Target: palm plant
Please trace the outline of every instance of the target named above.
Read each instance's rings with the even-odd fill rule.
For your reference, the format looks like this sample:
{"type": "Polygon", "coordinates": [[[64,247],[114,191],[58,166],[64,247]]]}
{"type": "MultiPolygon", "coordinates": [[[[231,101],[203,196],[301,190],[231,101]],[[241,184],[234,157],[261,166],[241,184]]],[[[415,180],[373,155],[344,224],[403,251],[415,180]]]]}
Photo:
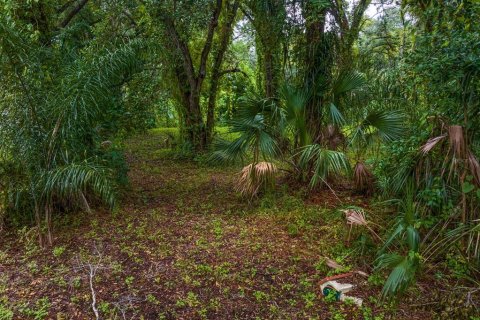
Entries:
{"type": "Polygon", "coordinates": [[[274,124],[283,122],[284,116],[282,111],[269,99],[264,99],[256,95],[251,95],[242,99],[237,115],[231,122],[231,132],[240,135],[236,139],[231,142],[223,140],[217,140],[215,144],[215,150],[212,155],[212,161],[230,162],[240,159],[244,160],[251,155],[252,157],[252,162],[244,167],[241,172],[237,183],[238,187],[242,194],[254,197],[259,191],[262,186],[267,187],[271,185],[277,170],[275,165],[270,162],[276,156],[280,153],[277,141],[279,136],[278,131],[278,127],[274,124]]]}
{"type": "Polygon", "coordinates": [[[281,88],[280,93],[280,101],[281,109],[284,114],[284,123],[279,124],[285,127],[281,129],[286,136],[293,138],[293,147],[294,149],[305,146],[311,142],[311,138],[307,128],[306,109],[306,105],[309,98],[309,93],[304,89],[297,88],[289,84],[285,83],[281,88]]]}
{"type": "MultiPolygon", "coordinates": [[[[472,230],[475,230],[476,223],[480,217],[475,207],[479,197],[474,194],[475,189],[480,190],[480,164],[472,149],[471,145],[463,127],[458,125],[448,125],[442,118],[434,118],[434,128],[432,136],[425,143],[420,149],[420,159],[417,164],[418,170],[427,182],[433,176],[440,178],[445,186],[449,186],[451,190],[457,190],[457,197],[461,209],[460,226],[456,229],[461,231],[463,227],[468,227],[472,230]]],[[[478,258],[479,254],[480,232],[469,232],[463,233],[464,239],[468,244],[464,248],[468,256],[478,258]]],[[[419,178],[418,182],[423,182],[419,178]]]]}
{"type": "Polygon", "coordinates": [[[295,140],[294,148],[293,165],[299,173],[300,178],[310,178],[310,186],[314,187],[321,184],[327,184],[327,179],[333,176],[350,170],[349,162],[345,154],[337,150],[345,139],[341,129],[346,123],[345,119],[338,107],[341,103],[343,96],[360,88],[364,83],[363,79],[360,74],[352,72],[343,73],[331,82],[327,81],[319,81],[315,88],[308,90],[295,90],[287,85],[283,91],[282,98],[289,122],[299,137],[299,144],[295,140]],[[323,128],[317,136],[313,136],[309,129],[306,114],[307,105],[311,99],[318,99],[322,100],[321,106],[328,106],[327,122],[323,128]]]}
{"type": "Polygon", "coordinates": [[[427,209],[420,201],[416,201],[414,194],[416,190],[413,182],[407,186],[403,201],[399,201],[400,212],[377,258],[376,269],[380,270],[384,269],[391,270],[382,290],[383,297],[391,298],[405,291],[414,281],[422,265],[437,258],[455,246],[465,237],[469,239],[467,247],[472,253],[477,262],[480,256],[480,247],[478,239],[480,228],[478,221],[473,221],[449,230],[452,220],[451,218],[439,222],[428,230],[424,236],[420,237],[420,228],[423,224],[422,216],[424,216],[427,209]],[[393,251],[387,252],[385,251],[393,247],[393,251]]]}
{"type": "MultiPolygon", "coordinates": [[[[470,187],[480,187],[480,164],[473,152],[462,126],[456,125],[447,125],[442,119],[438,119],[437,127],[434,130],[434,134],[420,149],[423,161],[418,164],[426,170],[426,175],[431,175],[432,173],[428,166],[424,166],[423,163],[431,159],[424,159],[438,148],[440,153],[443,157],[443,161],[434,166],[440,176],[445,179],[446,183],[455,184],[463,189],[461,203],[462,201],[462,221],[464,224],[467,220],[467,194],[470,187]],[[466,179],[470,175],[470,182],[466,179]]],[[[468,219],[473,220],[478,217],[471,215],[468,219]]]]}
{"type": "Polygon", "coordinates": [[[350,170],[350,166],[347,158],[345,154],[341,152],[327,149],[318,144],[313,144],[305,147],[301,150],[300,159],[300,167],[305,168],[305,171],[311,171],[312,173],[310,183],[311,187],[314,187],[322,183],[328,185],[327,179],[333,175],[337,175],[350,170]]]}
{"type": "Polygon", "coordinates": [[[390,298],[402,292],[410,286],[415,279],[416,274],[420,267],[421,262],[419,253],[420,247],[420,236],[417,227],[420,206],[414,201],[413,188],[411,187],[404,200],[400,202],[401,211],[396,221],[390,234],[384,244],[377,259],[376,270],[391,269],[390,274],[385,283],[382,292],[382,296],[386,298],[390,298]],[[396,250],[401,250],[405,254],[400,254],[394,251],[385,253],[385,250],[392,246],[395,242],[401,246],[396,250]]]}
{"type": "MultiPolygon", "coordinates": [[[[287,161],[299,178],[304,179],[309,179],[311,188],[322,184],[328,186],[328,179],[341,174],[350,172],[350,165],[345,153],[337,149],[346,140],[341,128],[346,125],[346,121],[338,106],[342,104],[345,95],[350,95],[359,90],[365,85],[365,80],[361,74],[353,72],[345,72],[320,91],[324,105],[328,105],[328,115],[325,119],[326,124],[318,136],[313,137],[308,127],[307,108],[309,101],[320,94],[312,95],[310,90],[297,88],[289,84],[283,84],[278,99],[265,99],[260,96],[253,94],[248,97],[243,98],[236,115],[231,124],[231,132],[239,134],[238,138],[231,142],[223,141],[216,141],[216,150],[213,154],[212,158],[217,161],[234,161],[239,158],[243,160],[251,153],[253,157],[253,164],[248,168],[254,168],[261,158],[265,161],[271,161],[275,156],[289,154],[287,161]]],[[[387,142],[398,138],[401,133],[401,114],[394,112],[372,112],[351,131],[351,143],[359,150],[371,145],[375,142],[387,142]]],[[[372,176],[366,168],[356,164],[356,176],[360,185],[371,185],[372,176]]]]}
{"type": "Polygon", "coordinates": [[[363,192],[372,193],[374,180],[373,175],[364,160],[368,151],[374,149],[377,145],[377,157],[378,155],[378,148],[381,143],[388,143],[400,139],[404,133],[403,124],[405,116],[397,111],[371,111],[351,130],[350,137],[350,144],[353,148],[355,153],[354,180],[354,184],[357,190],[363,192]]]}

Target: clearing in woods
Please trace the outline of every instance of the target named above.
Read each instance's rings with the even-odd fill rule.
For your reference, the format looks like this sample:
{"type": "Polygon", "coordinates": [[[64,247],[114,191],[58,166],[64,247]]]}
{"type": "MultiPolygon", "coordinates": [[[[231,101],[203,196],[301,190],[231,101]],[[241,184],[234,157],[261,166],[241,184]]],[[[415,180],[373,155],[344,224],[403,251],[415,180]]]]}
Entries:
{"type": "MultiPolygon", "coordinates": [[[[362,241],[347,242],[348,227],[340,207],[353,204],[368,206],[364,199],[353,196],[347,188],[337,193],[341,201],[327,190],[312,194],[288,181],[279,182],[276,193],[250,203],[238,196],[234,189],[234,178],[240,167],[218,168],[195,162],[175,159],[172,152],[162,147],[165,136],[159,129],[129,140],[126,145],[129,168],[130,188],[113,214],[105,211],[63,216],[55,221],[55,246],[44,251],[38,248],[34,232],[24,231],[0,239],[0,319],[2,310],[13,310],[16,318],[91,319],[95,317],[92,306],[92,287],[95,294],[95,306],[102,319],[266,319],[429,319],[430,314],[410,306],[407,298],[404,306],[385,303],[378,298],[384,278],[356,276],[347,280],[358,286],[351,294],[365,299],[363,308],[322,298],[318,281],[337,272],[359,269],[370,273],[371,262],[356,258],[359,250],[369,250],[368,242],[361,246],[362,241]],[[345,267],[336,272],[325,264],[325,257],[334,259],[345,267]],[[90,271],[94,273],[91,289],[89,280],[90,271]]],[[[354,229],[353,236],[358,238],[362,231],[354,229]]]]}

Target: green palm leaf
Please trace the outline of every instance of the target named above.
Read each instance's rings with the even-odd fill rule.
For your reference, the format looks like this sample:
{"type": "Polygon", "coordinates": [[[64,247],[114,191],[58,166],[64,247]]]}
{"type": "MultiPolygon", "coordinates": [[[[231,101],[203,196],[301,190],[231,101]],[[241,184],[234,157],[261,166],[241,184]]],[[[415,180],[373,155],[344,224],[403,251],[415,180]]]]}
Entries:
{"type": "Polygon", "coordinates": [[[345,124],[345,120],[342,114],[338,109],[333,103],[330,103],[329,109],[330,111],[330,117],[333,124],[338,126],[342,126],[345,124]]]}
{"type": "Polygon", "coordinates": [[[84,192],[89,188],[106,203],[112,208],[115,203],[115,195],[114,188],[112,181],[107,172],[108,170],[104,167],[85,162],[78,164],[73,163],[45,172],[40,179],[40,189],[43,189],[43,194],[48,198],[55,196],[63,198],[67,198],[76,195],[80,192],[84,192]]]}
{"type": "Polygon", "coordinates": [[[386,281],[382,290],[382,297],[387,298],[391,298],[407,289],[415,279],[415,275],[420,265],[419,255],[412,251],[410,251],[405,257],[394,253],[392,254],[382,254],[377,260],[377,270],[383,269],[385,268],[392,269],[386,281]]]}
{"type": "Polygon", "coordinates": [[[313,173],[310,184],[312,188],[321,182],[325,182],[328,176],[350,171],[350,166],[347,158],[345,154],[341,152],[326,149],[317,143],[304,147],[300,153],[300,158],[299,162],[301,167],[306,168],[311,164],[313,164],[313,173]]]}
{"type": "Polygon", "coordinates": [[[364,75],[358,72],[347,72],[340,75],[336,80],[332,87],[332,91],[334,95],[339,95],[359,89],[366,85],[366,81],[364,75]]]}
{"type": "Polygon", "coordinates": [[[404,134],[404,115],[396,111],[372,111],[367,115],[353,131],[350,141],[353,144],[364,146],[368,146],[376,140],[379,139],[385,142],[390,142],[401,138],[404,134]]]}

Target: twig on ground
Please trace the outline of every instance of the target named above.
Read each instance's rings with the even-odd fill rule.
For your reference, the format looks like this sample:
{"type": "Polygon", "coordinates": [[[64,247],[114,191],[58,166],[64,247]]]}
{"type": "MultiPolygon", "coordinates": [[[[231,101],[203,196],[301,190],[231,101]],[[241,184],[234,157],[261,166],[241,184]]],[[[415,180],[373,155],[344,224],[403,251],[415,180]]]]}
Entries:
{"type": "Polygon", "coordinates": [[[106,267],[102,264],[103,256],[100,252],[94,243],[94,252],[97,257],[96,261],[89,260],[85,262],[86,261],[81,261],[77,255],[77,262],[74,268],[76,271],[83,270],[87,270],[89,279],[89,286],[91,293],[92,301],[91,306],[92,310],[95,315],[96,320],[100,319],[100,315],[98,309],[96,305],[97,301],[97,298],[94,286],[94,282],[96,274],[99,269],[105,269],[106,267]]]}

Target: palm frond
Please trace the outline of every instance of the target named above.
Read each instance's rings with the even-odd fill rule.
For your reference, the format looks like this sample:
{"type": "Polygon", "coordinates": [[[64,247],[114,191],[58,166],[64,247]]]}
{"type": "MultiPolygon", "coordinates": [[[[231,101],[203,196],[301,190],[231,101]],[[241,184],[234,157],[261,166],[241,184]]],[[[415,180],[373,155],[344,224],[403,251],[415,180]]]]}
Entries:
{"type": "Polygon", "coordinates": [[[275,180],[275,176],[278,170],[275,164],[268,162],[259,162],[250,164],[244,167],[240,173],[236,188],[242,195],[252,197],[256,196],[262,188],[267,188],[273,186],[275,180]]]}
{"type": "Polygon", "coordinates": [[[450,146],[451,149],[456,158],[463,159],[465,158],[466,148],[467,148],[466,143],[464,136],[464,134],[463,127],[458,125],[452,125],[448,127],[448,134],[450,146]]]}
{"type": "Polygon", "coordinates": [[[480,164],[478,160],[475,156],[470,150],[467,155],[467,165],[471,175],[472,175],[474,182],[478,185],[476,186],[480,186],[480,164]]]}
{"type": "Polygon", "coordinates": [[[78,164],[72,163],[43,173],[40,182],[40,188],[48,199],[54,196],[66,199],[69,197],[76,196],[80,192],[85,192],[90,190],[112,208],[115,202],[115,193],[113,184],[107,173],[107,169],[100,166],[88,163],[82,163],[78,164]]]}
{"type": "Polygon", "coordinates": [[[415,276],[418,270],[420,263],[419,255],[412,251],[410,251],[405,257],[394,253],[392,254],[382,254],[377,260],[377,269],[383,269],[385,268],[392,269],[386,281],[382,290],[382,298],[390,298],[401,293],[411,285],[415,279],[415,276]]]}
{"type": "Polygon", "coordinates": [[[435,137],[429,139],[420,149],[420,150],[423,154],[427,154],[428,153],[439,143],[445,138],[446,138],[446,135],[443,135],[435,137]]]}
{"type": "Polygon", "coordinates": [[[327,178],[332,175],[337,175],[350,170],[350,166],[347,158],[345,154],[341,152],[326,149],[318,144],[313,144],[303,148],[300,154],[300,158],[299,162],[301,167],[306,168],[312,166],[313,168],[312,177],[310,183],[312,188],[322,182],[326,182],[327,178]]]}
{"type": "Polygon", "coordinates": [[[336,106],[332,103],[330,103],[329,108],[330,114],[330,118],[333,124],[338,126],[342,126],[345,124],[345,120],[343,116],[336,106]]]}
{"type": "Polygon", "coordinates": [[[366,85],[366,81],[364,75],[358,72],[347,72],[340,75],[333,85],[333,91],[332,89],[334,95],[338,95],[352,91],[361,88],[366,85]]]}
{"type": "Polygon", "coordinates": [[[249,150],[251,150],[254,156],[254,162],[258,162],[260,156],[265,160],[271,159],[280,153],[277,141],[277,130],[274,124],[279,118],[283,118],[283,114],[276,105],[269,99],[262,99],[254,95],[250,95],[243,98],[238,111],[233,120],[230,121],[230,133],[240,133],[240,136],[231,142],[217,140],[214,145],[214,151],[211,156],[211,160],[215,161],[232,162],[238,159],[242,159],[247,156],[249,150]]]}
{"type": "Polygon", "coordinates": [[[293,133],[298,135],[300,145],[303,146],[307,144],[310,139],[307,128],[306,113],[306,107],[309,97],[309,93],[305,90],[296,88],[288,84],[284,84],[281,88],[280,93],[284,111],[285,124],[279,129],[285,132],[286,126],[289,126],[293,133]]]}
{"type": "Polygon", "coordinates": [[[383,141],[388,142],[393,141],[402,137],[405,133],[404,128],[404,115],[399,112],[395,111],[374,111],[369,113],[362,123],[362,127],[366,128],[370,127],[374,128],[377,132],[371,132],[377,134],[383,141]]]}
{"type": "Polygon", "coordinates": [[[347,209],[342,211],[345,213],[346,219],[348,224],[353,225],[359,225],[366,226],[367,222],[364,211],[360,209],[347,209]]]}
{"type": "Polygon", "coordinates": [[[360,161],[358,161],[355,166],[354,169],[354,175],[353,173],[355,188],[359,191],[366,192],[370,192],[372,191],[374,187],[373,182],[374,184],[374,177],[373,175],[364,163],[360,161]]]}

